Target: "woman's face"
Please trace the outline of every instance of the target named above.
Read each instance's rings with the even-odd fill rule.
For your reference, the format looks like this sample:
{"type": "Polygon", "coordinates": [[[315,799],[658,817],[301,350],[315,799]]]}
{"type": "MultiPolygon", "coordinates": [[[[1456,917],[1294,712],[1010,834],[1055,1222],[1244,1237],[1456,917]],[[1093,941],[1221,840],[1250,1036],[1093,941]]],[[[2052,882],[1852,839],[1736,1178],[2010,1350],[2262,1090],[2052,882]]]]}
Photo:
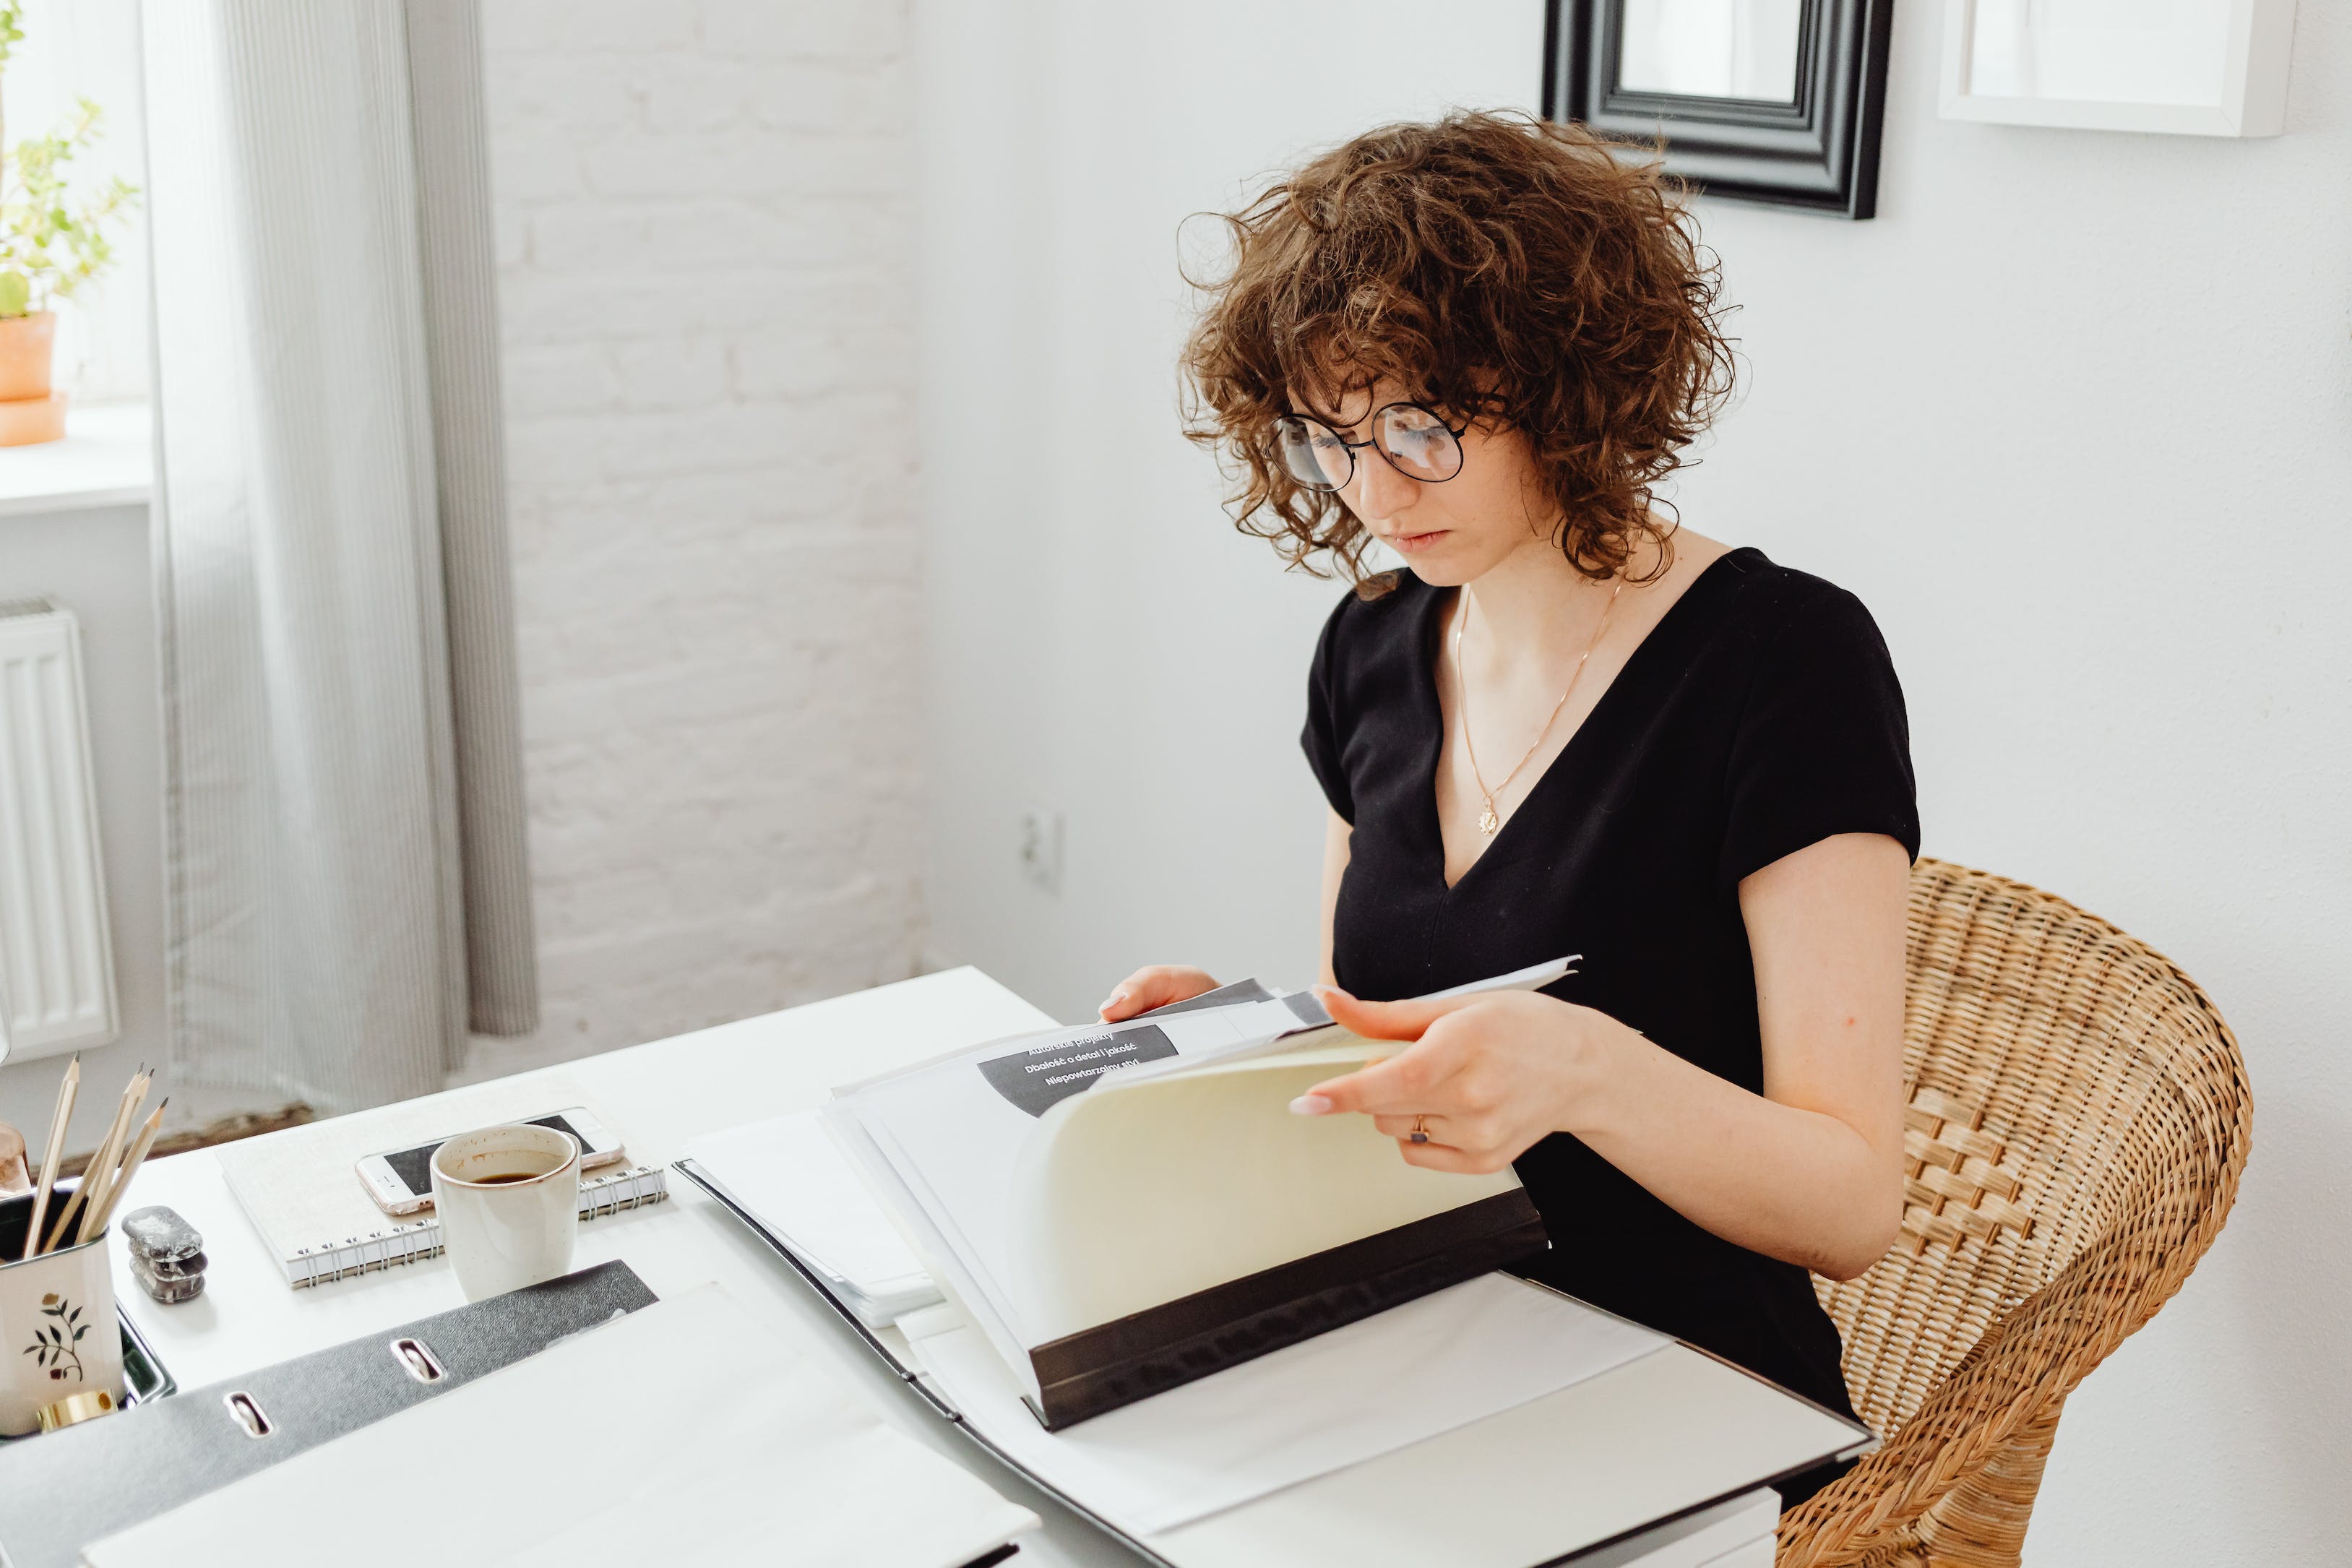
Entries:
{"type": "MultiPolygon", "coordinates": [[[[1464,455],[1460,469],[1449,479],[1434,482],[1411,478],[1369,445],[1356,450],[1353,474],[1338,492],[1356,519],[1397,552],[1420,579],[1434,586],[1458,586],[1479,577],[1519,549],[1549,547],[1550,530],[1538,522],[1543,487],[1524,437],[1517,431],[1472,425],[1457,437],[1464,455]]],[[[1328,423],[1351,444],[1370,438],[1374,411],[1411,397],[1393,383],[1381,383],[1339,398],[1336,406],[1317,406],[1294,396],[1293,408],[1328,423]]]]}

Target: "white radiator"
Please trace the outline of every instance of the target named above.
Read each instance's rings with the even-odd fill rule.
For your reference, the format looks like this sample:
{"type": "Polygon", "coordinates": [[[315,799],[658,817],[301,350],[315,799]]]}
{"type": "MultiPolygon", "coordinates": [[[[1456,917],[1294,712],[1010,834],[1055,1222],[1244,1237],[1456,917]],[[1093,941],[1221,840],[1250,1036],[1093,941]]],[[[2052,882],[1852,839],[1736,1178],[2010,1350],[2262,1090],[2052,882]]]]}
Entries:
{"type": "Polygon", "coordinates": [[[38,599],[0,602],[0,1059],[21,1059],[106,1042],[117,1034],[118,1016],[77,621],[70,611],[38,599]]]}

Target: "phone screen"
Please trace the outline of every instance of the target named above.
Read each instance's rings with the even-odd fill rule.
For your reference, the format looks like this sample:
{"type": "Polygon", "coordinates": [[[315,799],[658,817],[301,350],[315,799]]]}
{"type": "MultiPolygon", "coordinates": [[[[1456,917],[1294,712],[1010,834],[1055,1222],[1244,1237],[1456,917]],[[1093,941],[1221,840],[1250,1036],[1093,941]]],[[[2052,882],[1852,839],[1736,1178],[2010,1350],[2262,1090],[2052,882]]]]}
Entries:
{"type": "MultiPolygon", "coordinates": [[[[385,1162],[415,1197],[430,1197],[432,1189],[429,1163],[431,1157],[444,1141],[436,1141],[384,1155],[385,1162]]],[[[523,1124],[546,1127],[568,1133],[586,1152],[588,1143],[561,1113],[533,1119],[523,1124]]]]}

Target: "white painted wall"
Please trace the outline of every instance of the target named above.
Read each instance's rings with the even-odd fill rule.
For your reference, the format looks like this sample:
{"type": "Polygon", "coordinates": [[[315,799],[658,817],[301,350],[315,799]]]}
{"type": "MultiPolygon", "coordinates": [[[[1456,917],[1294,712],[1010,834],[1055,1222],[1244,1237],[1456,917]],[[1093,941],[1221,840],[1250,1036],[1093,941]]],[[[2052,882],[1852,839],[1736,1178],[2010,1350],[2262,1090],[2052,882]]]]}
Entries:
{"type": "Polygon", "coordinates": [[[911,159],[905,0],[782,6],[749,0],[650,6],[626,0],[491,0],[484,8],[527,773],[546,1023],[534,1040],[478,1041],[469,1078],[675,1033],[911,973],[919,942],[918,540],[913,508],[911,159]]]}
{"type": "Polygon", "coordinates": [[[2343,609],[2352,534],[2352,13],[2312,0],[2300,5],[2286,135],[2250,142],[1952,124],[1934,120],[1935,8],[1899,8],[1880,219],[1852,232],[1716,203],[1706,216],[1744,310],[1750,394],[1684,492],[1692,517],[1840,576],[1875,610],[1906,684],[1929,848],[2054,889],[2151,942],[2208,986],[2242,1041],[2255,1089],[2254,1153],[2234,1218],[2187,1290],[2070,1401],[2027,1554],[2033,1564],[2339,1563],[2352,1560],[2352,1525],[2341,1505],[2352,1415],[2352,1259],[2333,1222],[2352,1197],[2341,1151],[2352,1113],[2352,1067],[2335,988],[2352,944],[2352,619],[2343,609]]]}
{"type": "MultiPolygon", "coordinates": [[[[1879,219],[1860,225],[1716,201],[1699,205],[1742,310],[1748,389],[1681,492],[1690,523],[1854,587],[1885,626],[1911,699],[1928,850],[2046,884],[2151,940],[2209,985],[2242,1037],[2257,1088],[2256,1152],[2235,1219],[2187,1290],[2072,1400],[2028,1547],[2032,1564],[2334,1564],[2352,1558],[2338,1493],[2352,1429],[2352,1254],[2334,1233],[2352,1193],[2340,1152],[2352,1121],[2352,1074],[2331,984],[2352,942],[2352,839],[2345,832],[2352,623],[2340,607],[2352,555],[2352,16],[2305,0],[2285,137],[2245,143],[1945,123],[1933,115],[1940,6],[1897,7],[1879,219]]],[[[931,941],[939,958],[971,959],[1064,1016],[1078,1016],[1131,964],[1167,959],[1295,982],[1310,974],[1319,800],[1294,747],[1311,637],[1335,590],[1279,577],[1265,550],[1223,528],[1213,471],[1174,435],[1175,225],[1301,147],[1444,103],[1533,104],[1541,15],[1533,0],[1447,7],[1376,1],[1339,11],[1206,0],[1181,9],[999,0],[926,8],[918,19],[931,941]],[[1055,899],[1018,879],[1013,824],[1033,802],[1068,814],[1066,889],[1055,899]]]]}
{"type": "MultiPolygon", "coordinates": [[[[148,559],[149,509],[143,504],[0,516],[0,600],[47,596],[74,611],[79,622],[121,1030],[113,1043],[82,1049],[83,1088],[77,1100],[68,1150],[92,1150],[105,1134],[123,1085],[141,1063],[163,1063],[166,1047],[163,900],[161,756],[154,625],[148,559]]],[[[0,1067],[0,1120],[24,1132],[37,1162],[68,1058],[50,1055],[0,1067]]],[[[189,1095],[182,1094],[170,1119],[174,1131],[188,1121],[189,1095]]],[[[168,1079],[155,1092],[173,1092],[168,1079]]]]}
{"type": "Polygon", "coordinates": [[[1179,436],[1174,357],[1190,306],[1176,273],[1179,222],[1190,212],[1231,205],[1245,179],[1312,143],[1389,117],[1430,114],[1450,100],[1526,101],[1535,89],[1542,23],[1533,4],[1465,5],[1431,29],[1426,7],[1383,1],[1345,13],[1223,3],[1183,9],[1009,2],[926,9],[919,17],[924,475],[932,844],[927,899],[938,959],[975,962],[1060,1016],[1081,1016],[1137,963],[1178,960],[1297,983],[1311,978],[1322,801],[1297,752],[1307,656],[1336,588],[1278,572],[1269,548],[1238,537],[1222,521],[1213,465],[1179,436]],[[1032,805],[1066,814],[1066,883],[1057,898],[1018,879],[1014,825],[1032,805]]]}
{"type": "MultiPolygon", "coordinates": [[[[531,1039],[477,1041],[464,1080],[653,1038],[910,974],[920,946],[919,535],[914,521],[912,169],[908,0],[781,6],[751,0],[650,7],[626,0],[488,0],[483,8],[529,795],[545,1025],[531,1039]]],[[[72,1147],[94,1145],[121,1079],[164,1052],[153,637],[143,510],[0,521],[0,598],[51,591],[83,613],[124,1026],[121,1043],[85,1056],[87,1081],[72,1147]]],[[[44,0],[27,15],[34,43],[5,85],[12,135],[45,123],[70,82],[109,100],[116,149],[139,147],[138,103],[115,67],[135,70],[135,0],[44,0]]],[[[81,384],[134,395],[145,388],[144,233],[126,248],[128,369],[101,355],[81,384]]],[[[60,1062],[0,1068],[0,1118],[41,1136],[60,1062]]],[[[273,1102],[179,1089],[173,1127],[273,1102]]]]}

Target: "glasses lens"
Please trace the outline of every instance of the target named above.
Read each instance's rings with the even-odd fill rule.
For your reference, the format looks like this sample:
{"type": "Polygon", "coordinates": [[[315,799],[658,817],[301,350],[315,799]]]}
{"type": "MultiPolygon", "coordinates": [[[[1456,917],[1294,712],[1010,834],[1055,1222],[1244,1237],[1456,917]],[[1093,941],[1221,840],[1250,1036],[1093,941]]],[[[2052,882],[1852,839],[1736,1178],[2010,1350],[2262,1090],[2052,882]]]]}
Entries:
{"type": "Polygon", "coordinates": [[[1384,407],[1376,422],[1375,437],[1383,453],[1402,473],[1420,480],[1433,482],[1449,479],[1460,471],[1464,457],[1454,434],[1437,415],[1418,405],[1406,404],[1384,407]]]}
{"type": "Polygon", "coordinates": [[[1314,489],[1331,489],[1342,486],[1349,477],[1353,457],[1337,434],[1318,422],[1293,416],[1277,418],[1276,442],[1286,471],[1297,483],[1314,489]]]}

